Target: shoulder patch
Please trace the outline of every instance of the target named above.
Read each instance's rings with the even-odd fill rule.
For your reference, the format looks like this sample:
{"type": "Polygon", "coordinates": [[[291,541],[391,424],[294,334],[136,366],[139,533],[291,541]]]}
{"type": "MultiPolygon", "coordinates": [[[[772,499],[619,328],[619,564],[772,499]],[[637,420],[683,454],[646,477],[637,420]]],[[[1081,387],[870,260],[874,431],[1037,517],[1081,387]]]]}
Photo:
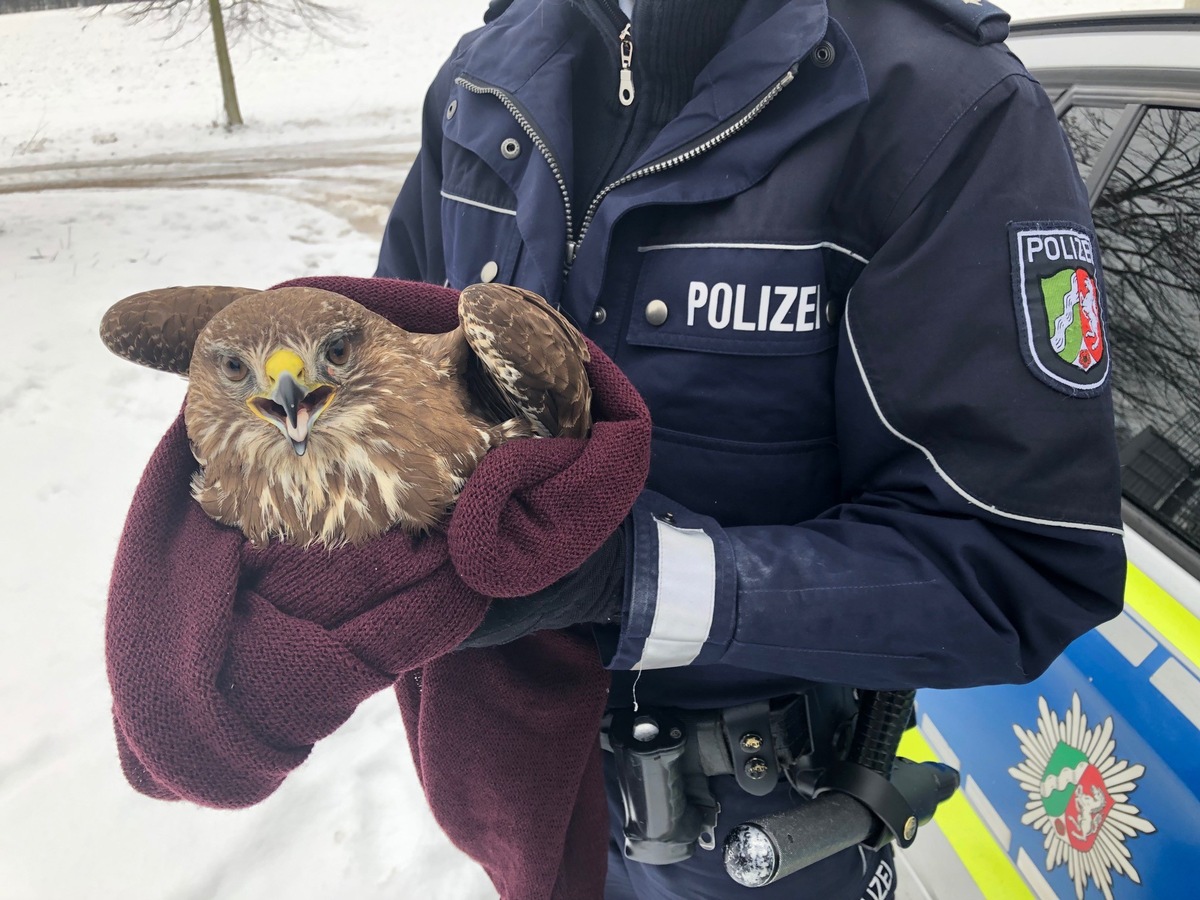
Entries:
{"type": "Polygon", "coordinates": [[[1045,384],[1070,396],[1089,397],[1104,389],[1111,366],[1106,336],[1103,289],[1094,236],[1090,230],[1071,222],[1026,222],[1009,224],[1013,293],[1021,352],[1032,373],[1045,384]]]}
{"type": "Polygon", "coordinates": [[[919,3],[928,7],[945,18],[952,29],[978,45],[1003,42],[1008,37],[1010,17],[1008,13],[986,0],[918,0],[919,3]]]}

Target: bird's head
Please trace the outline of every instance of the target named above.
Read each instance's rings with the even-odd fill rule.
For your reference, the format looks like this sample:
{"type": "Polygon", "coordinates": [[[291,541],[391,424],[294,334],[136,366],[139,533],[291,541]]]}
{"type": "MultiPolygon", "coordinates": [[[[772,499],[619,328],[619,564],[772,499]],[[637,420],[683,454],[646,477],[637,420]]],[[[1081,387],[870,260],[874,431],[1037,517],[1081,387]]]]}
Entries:
{"type": "Polygon", "coordinates": [[[236,443],[242,459],[293,467],[301,464],[297,457],[317,456],[304,462],[315,467],[344,458],[372,429],[372,422],[383,417],[378,407],[389,397],[389,419],[406,393],[394,381],[410,368],[399,357],[414,354],[407,333],[348,298],[321,290],[297,287],[261,292],[238,299],[213,315],[197,337],[188,370],[189,385],[186,415],[188,431],[202,460],[213,450],[236,443]]]}
{"type": "Polygon", "coordinates": [[[235,406],[245,413],[235,427],[241,434],[262,444],[281,443],[296,456],[305,456],[315,425],[331,408],[348,383],[352,386],[364,339],[371,330],[373,316],[360,306],[337,295],[311,289],[293,288],[250,295],[231,304],[215,314],[198,336],[189,365],[188,429],[200,446],[222,439],[218,431],[232,426],[227,410],[235,406]]]}

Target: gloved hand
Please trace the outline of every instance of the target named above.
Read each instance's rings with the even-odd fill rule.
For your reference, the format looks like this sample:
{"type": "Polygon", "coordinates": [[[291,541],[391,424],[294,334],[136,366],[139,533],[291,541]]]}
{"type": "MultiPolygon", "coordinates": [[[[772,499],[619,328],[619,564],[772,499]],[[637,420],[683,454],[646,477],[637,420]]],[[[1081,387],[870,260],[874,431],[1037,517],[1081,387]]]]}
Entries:
{"type": "Polygon", "coordinates": [[[619,620],[624,599],[625,541],[624,528],[619,528],[602,546],[575,571],[537,593],[525,597],[496,599],[492,600],[482,622],[459,646],[474,648],[502,645],[536,631],[561,629],[578,624],[606,624],[619,620]]]}

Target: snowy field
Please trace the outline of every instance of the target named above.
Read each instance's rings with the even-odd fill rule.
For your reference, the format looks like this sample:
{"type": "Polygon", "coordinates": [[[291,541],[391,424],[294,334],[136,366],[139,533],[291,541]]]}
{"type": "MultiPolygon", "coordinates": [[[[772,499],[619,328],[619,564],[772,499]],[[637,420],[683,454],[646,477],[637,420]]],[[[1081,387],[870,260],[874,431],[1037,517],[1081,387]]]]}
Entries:
{"type": "MultiPolygon", "coordinates": [[[[449,846],[432,822],[415,779],[393,700],[386,692],[369,702],[268,800],[249,811],[221,812],[146,800],[124,784],[114,751],[103,657],[103,615],[107,578],[124,514],[142,465],[181,403],[182,381],[136,368],[107,354],[96,336],[97,320],[112,301],[141,290],[179,283],[225,283],[261,287],[298,274],[371,274],[381,225],[415,144],[424,87],[460,33],[477,25],[485,0],[360,0],[344,3],[361,21],[333,44],[291,33],[269,48],[242,41],[233,50],[245,128],[233,134],[221,129],[221,101],[209,37],[161,39],[163,27],[127,26],[113,13],[63,11],[0,16],[0,304],[6,325],[6,387],[0,394],[0,472],[5,473],[0,578],[0,896],[9,900],[215,898],[491,898],[496,895],[478,869],[449,846]],[[257,160],[237,178],[197,168],[197,160],[257,160]],[[305,166],[269,165],[308,156],[305,166]]],[[[1140,8],[1153,3],[1013,0],[1008,7],[1023,18],[1074,8],[1140,8]]]]}

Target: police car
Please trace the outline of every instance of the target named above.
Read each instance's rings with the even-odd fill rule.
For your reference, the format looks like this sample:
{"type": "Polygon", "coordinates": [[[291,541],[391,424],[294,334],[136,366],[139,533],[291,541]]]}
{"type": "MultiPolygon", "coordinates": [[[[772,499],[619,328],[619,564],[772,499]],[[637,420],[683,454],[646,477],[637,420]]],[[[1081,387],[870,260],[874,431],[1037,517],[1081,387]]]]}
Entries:
{"type": "Polygon", "coordinates": [[[962,770],[963,787],[899,861],[906,896],[945,900],[1049,898],[1172,898],[1200,896],[1195,870],[1200,860],[1200,10],[1027,22],[1014,25],[1008,43],[1053,99],[1089,191],[1102,257],[1109,334],[1114,351],[1113,390],[1121,457],[1128,572],[1125,610],[1118,618],[1076,641],[1045,675],[1031,684],[958,691],[921,691],[918,697],[918,728],[910,730],[900,753],[915,759],[940,759],[962,770]]]}

